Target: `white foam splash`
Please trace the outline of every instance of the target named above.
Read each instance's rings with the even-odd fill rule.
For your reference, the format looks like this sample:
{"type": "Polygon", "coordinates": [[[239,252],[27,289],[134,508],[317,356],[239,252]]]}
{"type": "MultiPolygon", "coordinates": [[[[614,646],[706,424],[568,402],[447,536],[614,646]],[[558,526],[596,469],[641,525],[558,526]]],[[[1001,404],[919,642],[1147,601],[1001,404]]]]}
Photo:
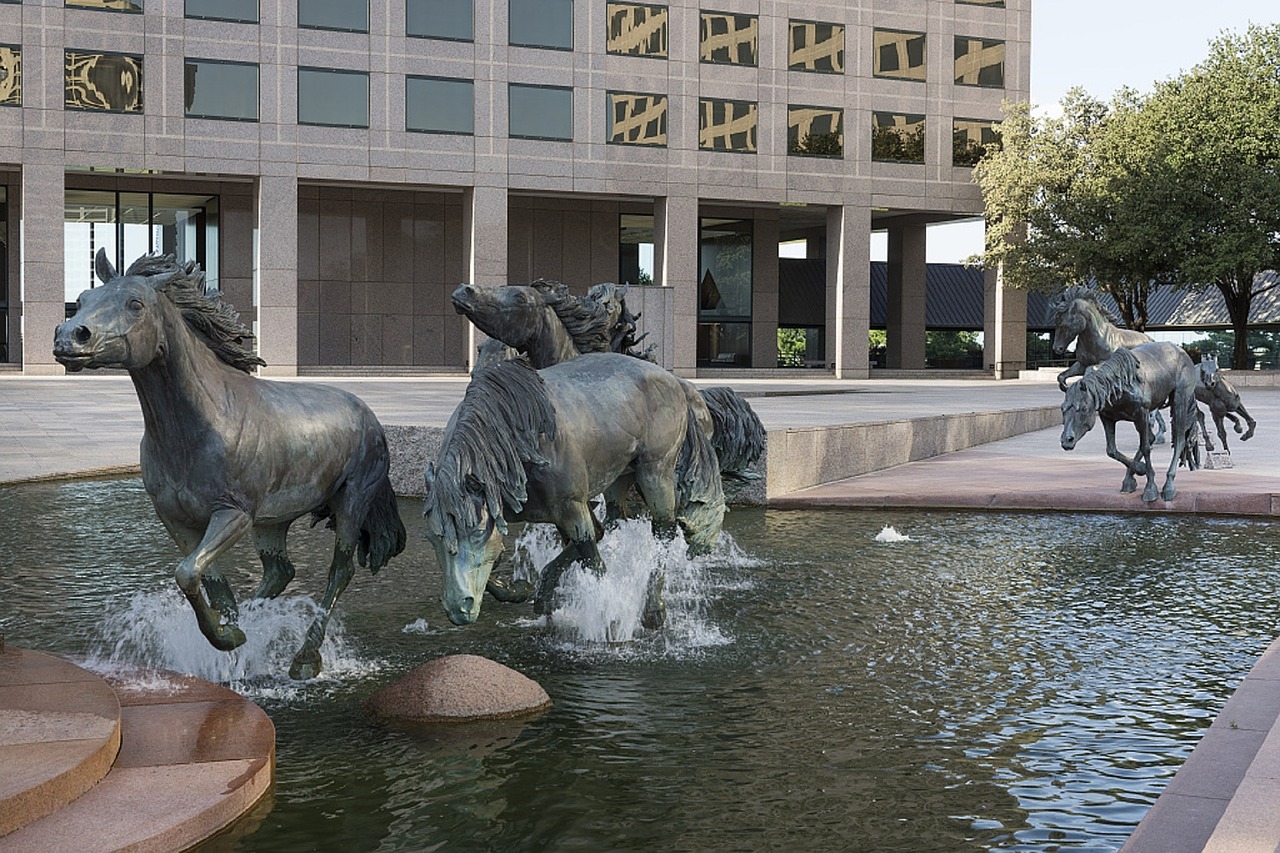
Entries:
{"type": "MultiPolygon", "coordinates": [[[[734,642],[708,617],[707,606],[718,589],[711,570],[715,565],[751,563],[726,533],[714,554],[689,560],[682,534],[667,542],[654,537],[647,519],[623,520],[600,541],[599,546],[607,571],[599,576],[575,563],[562,577],[550,624],[558,636],[575,644],[592,646],[625,644],[645,636],[641,622],[650,576],[661,567],[665,569],[664,597],[667,617],[661,635],[668,655],[734,642]]],[[[515,576],[535,581],[538,569],[555,557],[563,547],[552,526],[531,526],[516,540],[515,576]]],[[[545,619],[532,624],[546,625],[545,619]]]]}
{"type": "MultiPolygon", "coordinates": [[[[90,657],[98,668],[119,664],[170,670],[230,686],[239,692],[278,696],[281,691],[269,683],[249,686],[251,682],[287,681],[289,666],[320,606],[308,596],[293,596],[267,600],[250,599],[240,604],[238,625],[246,636],[246,643],[229,653],[214,649],[199,631],[187,600],[174,588],[138,593],[110,605],[102,626],[102,634],[90,657]]],[[[347,641],[340,617],[336,614],[331,618],[321,650],[324,667],[320,679],[370,672],[380,667],[382,662],[361,659],[347,641]]],[[[297,682],[289,682],[289,693],[296,692],[297,682]]]]}
{"type": "Polygon", "coordinates": [[[884,543],[891,543],[912,541],[910,537],[900,533],[890,525],[885,525],[881,531],[874,537],[874,541],[884,543]]]}
{"type": "Polygon", "coordinates": [[[407,634],[425,635],[431,633],[428,622],[425,618],[418,618],[417,620],[402,627],[401,632],[407,634]]]}

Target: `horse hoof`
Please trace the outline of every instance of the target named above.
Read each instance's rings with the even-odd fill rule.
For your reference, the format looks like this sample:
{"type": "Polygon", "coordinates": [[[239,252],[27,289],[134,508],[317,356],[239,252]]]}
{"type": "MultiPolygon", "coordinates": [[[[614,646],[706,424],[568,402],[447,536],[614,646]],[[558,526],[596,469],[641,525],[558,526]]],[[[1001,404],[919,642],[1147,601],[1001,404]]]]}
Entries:
{"type": "Polygon", "coordinates": [[[317,677],[322,670],[321,661],[318,652],[312,657],[308,656],[305,658],[301,653],[292,661],[289,672],[290,677],[296,680],[309,680],[317,677]]]}
{"type": "Polygon", "coordinates": [[[1166,487],[1162,493],[1162,499],[1167,502],[1173,500],[1176,495],[1176,489],[1172,487],[1166,487]]]}
{"type": "Polygon", "coordinates": [[[233,625],[225,625],[219,627],[209,639],[214,647],[221,651],[231,651],[246,643],[246,636],[242,630],[233,625]]]}

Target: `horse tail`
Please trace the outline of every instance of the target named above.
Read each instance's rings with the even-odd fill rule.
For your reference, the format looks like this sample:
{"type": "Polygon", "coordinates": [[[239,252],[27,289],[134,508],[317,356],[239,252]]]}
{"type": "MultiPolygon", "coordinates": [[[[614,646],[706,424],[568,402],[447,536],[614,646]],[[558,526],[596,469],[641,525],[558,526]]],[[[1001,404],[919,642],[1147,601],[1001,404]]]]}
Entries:
{"type": "Polygon", "coordinates": [[[393,557],[401,553],[406,546],[407,534],[398,510],[397,500],[387,473],[383,472],[370,500],[364,519],[361,523],[358,550],[359,564],[368,566],[372,574],[376,574],[393,557]]]}
{"type": "Polygon", "coordinates": [[[704,431],[697,407],[701,398],[689,397],[687,405],[686,434],[677,460],[676,471],[676,519],[685,533],[687,545],[693,553],[705,553],[713,550],[719,540],[723,518],[726,509],[720,475],[720,469],[714,446],[704,431]]]}
{"type": "Polygon", "coordinates": [[[722,475],[744,480],[758,479],[761,474],[748,470],[763,456],[765,441],[765,430],[759,418],[747,401],[731,388],[724,386],[701,389],[700,393],[711,415],[713,427],[712,442],[722,475]]]}

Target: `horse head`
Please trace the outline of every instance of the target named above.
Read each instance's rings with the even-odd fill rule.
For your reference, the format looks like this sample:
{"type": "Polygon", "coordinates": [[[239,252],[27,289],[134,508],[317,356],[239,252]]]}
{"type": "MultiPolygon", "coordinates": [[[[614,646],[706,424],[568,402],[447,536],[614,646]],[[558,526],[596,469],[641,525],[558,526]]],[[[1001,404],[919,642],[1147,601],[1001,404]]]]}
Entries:
{"type": "Polygon", "coordinates": [[[1077,338],[1086,326],[1086,320],[1083,309],[1082,299],[1065,299],[1054,307],[1054,322],[1055,326],[1052,344],[1052,350],[1055,356],[1063,356],[1071,342],[1077,338]]]}
{"type": "Polygon", "coordinates": [[[426,491],[425,510],[427,537],[433,546],[443,575],[442,604],[449,619],[455,625],[473,624],[479,616],[483,596],[492,570],[502,557],[504,546],[502,518],[493,516],[483,492],[469,483],[460,498],[468,504],[469,513],[460,512],[458,507],[445,506],[435,493],[436,475],[435,465],[427,463],[425,475],[426,491]],[[477,523],[465,525],[467,529],[458,524],[460,516],[471,515],[477,523]]]}
{"type": "Polygon", "coordinates": [[[169,309],[157,289],[157,278],[166,282],[171,275],[149,276],[137,274],[119,275],[100,248],[94,265],[102,286],[84,291],[77,300],[75,314],[56,328],[53,351],[54,358],[72,372],[87,368],[114,368],[133,369],[143,367],[165,351],[168,342],[162,312],[169,309]]]}
{"type": "Polygon", "coordinates": [[[1203,355],[1199,364],[1199,372],[1198,377],[1201,385],[1206,388],[1212,390],[1219,384],[1220,376],[1217,356],[1203,355]]]}
{"type": "Polygon", "coordinates": [[[1099,411],[1087,392],[1086,377],[1068,386],[1061,408],[1063,419],[1063,429],[1061,437],[1061,447],[1067,451],[1073,450],[1080,439],[1093,428],[1099,411]]]}
{"type": "Polygon", "coordinates": [[[463,314],[478,328],[489,336],[517,349],[524,349],[535,335],[544,327],[549,309],[540,292],[531,286],[521,285],[490,286],[463,283],[454,290],[451,298],[457,312],[463,314]]]}

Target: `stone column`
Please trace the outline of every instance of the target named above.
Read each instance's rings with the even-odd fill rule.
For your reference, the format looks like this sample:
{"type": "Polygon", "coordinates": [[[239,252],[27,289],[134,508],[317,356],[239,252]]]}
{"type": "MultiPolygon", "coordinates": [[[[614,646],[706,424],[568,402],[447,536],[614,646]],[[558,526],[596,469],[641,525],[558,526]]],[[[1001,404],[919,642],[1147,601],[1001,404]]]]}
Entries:
{"type": "Polygon", "coordinates": [[[668,196],[655,199],[654,260],[656,284],[674,289],[673,325],[667,330],[673,341],[673,372],[681,376],[691,377],[696,375],[697,341],[697,293],[700,239],[697,198],[690,196],[668,196]]]}
{"type": "MultiPolygon", "coordinates": [[[[19,207],[10,206],[12,221],[19,218],[13,214],[20,210],[22,246],[20,274],[22,283],[21,354],[24,375],[61,375],[66,371],[52,357],[53,330],[65,319],[64,220],[65,179],[62,163],[28,163],[23,166],[19,207]]],[[[10,234],[16,236],[16,228],[10,234]]]]}
{"type": "Polygon", "coordinates": [[[926,228],[922,225],[891,225],[888,230],[888,273],[886,367],[893,369],[925,369],[925,312],[926,300],[925,269],[926,228]]]}
{"type": "MultiPolygon", "coordinates": [[[[463,225],[468,283],[491,286],[508,284],[508,250],[509,206],[508,191],[505,186],[477,186],[465,189],[463,208],[463,225]]],[[[466,349],[465,362],[469,367],[473,365],[476,349],[486,336],[468,322],[469,333],[465,341],[466,349]]]]}
{"type": "Polygon", "coordinates": [[[779,217],[777,209],[755,210],[754,218],[752,256],[753,260],[752,285],[752,368],[777,368],[777,346],[779,283],[779,217]]]}
{"type": "Polygon", "coordinates": [[[297,376],[298,350],[298,221],[299,215],[298,182],[296,176],[263,175],[256,180],[255,221],[257,233],[254,266],[254,292],[258,318],[257,323],[258,353],[268,363],[260,372],[265,376],[297,376]]]}
{"type": "Polygon", "coordinates": [[[826,346],[828,363],[834,364],[836,378],[865,379],[869,373],[870,280],[870,209],[863,205],[828,206],[826,233],[826,346]]]}
{"type": "Polygon", "coordinates": [[[1027,366],[1026,340],[1027,332],[1027,306],[1028,296],[1025,290],[1005,286],[1003,282],[1002,269],[984,272],[984,279],[992,279],[995,300],[994,323],[994,357],[987,359],[994,364],[995,379],[1016,379],[1027,366]]]}

